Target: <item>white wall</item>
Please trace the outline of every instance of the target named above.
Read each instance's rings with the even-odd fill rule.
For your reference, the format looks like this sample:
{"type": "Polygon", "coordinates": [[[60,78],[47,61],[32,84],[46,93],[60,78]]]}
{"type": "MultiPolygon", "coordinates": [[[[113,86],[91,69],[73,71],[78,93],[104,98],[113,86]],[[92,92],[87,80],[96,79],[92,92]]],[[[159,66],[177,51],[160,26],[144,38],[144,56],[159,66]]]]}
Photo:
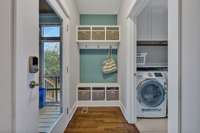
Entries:
{"type": "Polygon", "coordinates": [[[200,46],[199,42],[200,28],[200,17],[199,13],[200,11],[199,4],[200,6],[200,1],[198,0],[182,0],[182,4],[181,33],[181,70],[181,103],[181,133],[199,133],[200,131],[200,104],[199,100],[200,96],[199,97],[200,91],[200,46]]]}
{"type": "Polygon", "coordinates": [[[80,59],[79,50],[78,46],[76,42],[76,26],[79,25],[80,20],[79,20],[80,18],[77,6],[74,0],[64,0],[66,1],[66,5],[68,8],[70,12],[70,48],[69,46],[70,52],[70,64],[69,68],[70,74],[70,93],[69,91],[70,97],[70,107],[72,108],[76,101],[76,86],[78,82],[79,84],[80,76],[80,59]]]}
{"type": "Polygon", "coordinates": [[[34,80],[34,81],[38,82],[38,73],[36,74],[30,74],[28,70],[28,60],[29,56],[38,56],[39,54],[39,0],[15,0],[16,5],[15,6],[15,56],[14,54],[15,60],[15,120],[16,132],[19,133],[34,133],[38,132],[38,115],[39,113],[38,102],[39,96],[38,87],[31,89],[29,86],[30,81],[34,80]]]}
{"type": "Polygon", "coordinates": [[[12,132],[12,88],[12,67],[13,63],[11,62],[12,60],[12,46],[13,48],[12,41],[12,1],[10,0],[1,0],[0,3],[0,15],[1,19],[0,30],[1,28],[0,34],[0,38],[1,42],[0,47],[1,45],[0,52],[0,60],[1,64],[0,75],[0,87],[1,91],[0,96],[0,119],[0,132],[8,133],[12,132]]]}
{"type": "MultiPolygon", "coordinates": [[[[122,0],[120,5],[121,5],[118,15],[118,23],[121,27],[121,40],[118,52],[118,70],[119,68],[118,75],[118,81],[121,87],[121,96],[120,100],[125,109],[124,109],[125,111],[126,119],[130,122],[131,107],[130,98],[131,89],[134,89],[132,88],[131,87],[131,82],[130,63],[129,58],[131,54],[130,51],[130,44],[128,39],[129,37],[127,36],[131,33],[127,33],[129,32],[129,22],[127,16],[129,7],[137,0],[122,0]]],[[[133,73],[132,74],[133,76],[133,73]]]]}
{"type": "MultiPolygon", "coordinates": [[[[79,75],[80,72],[79,67],[80,69],[79,65],[80,61],[79,60],[79,50],[78,46],[76,42],[76,27],[79,23],[79,14],[77,6],[74,0],[61,0],[61,1],[63,4],[64,8],[68,10],[70,18],[69,23],[69,40],[68,55],[67,53],[69,60],[69,67],[68,65],[69,71],[69,100],[69,106],[71,109],[74,105],[76,101],[76,87],[77,83],[79,83],[80,76],[79,75]]],[[[65,35],[64,38],[66,37],[65,35]]],[[[67,58],[66,56],[65,58],[67,58]]]]}

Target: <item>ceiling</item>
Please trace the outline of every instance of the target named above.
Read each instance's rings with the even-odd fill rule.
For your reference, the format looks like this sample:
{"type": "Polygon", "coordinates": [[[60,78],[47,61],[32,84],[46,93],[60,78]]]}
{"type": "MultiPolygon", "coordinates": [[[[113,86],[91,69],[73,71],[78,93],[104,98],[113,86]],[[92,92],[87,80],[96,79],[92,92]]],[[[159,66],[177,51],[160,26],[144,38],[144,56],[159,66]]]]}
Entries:
{"type": "Polygon", "coordinates": [[[120,6],[120,0],[76,0],[76,1],[80,14],[117,14],[119,10],[120,6]]]}

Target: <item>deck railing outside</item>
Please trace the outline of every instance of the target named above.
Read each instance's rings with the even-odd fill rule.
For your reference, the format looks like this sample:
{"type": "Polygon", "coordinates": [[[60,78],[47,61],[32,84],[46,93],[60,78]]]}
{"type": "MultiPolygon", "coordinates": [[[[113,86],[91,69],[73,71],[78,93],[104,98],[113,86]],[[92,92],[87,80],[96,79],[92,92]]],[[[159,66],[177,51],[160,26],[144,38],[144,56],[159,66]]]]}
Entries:
{"type": "Polygon", "coordinates": [[[60,100],[61,87],[60,84],[61,83],[60,80],[60,76],[45,76],[44,81],[44,86],[46,90],[46,103],[47,105],[51,105],[60,104],[61,101],[60,100]]]}

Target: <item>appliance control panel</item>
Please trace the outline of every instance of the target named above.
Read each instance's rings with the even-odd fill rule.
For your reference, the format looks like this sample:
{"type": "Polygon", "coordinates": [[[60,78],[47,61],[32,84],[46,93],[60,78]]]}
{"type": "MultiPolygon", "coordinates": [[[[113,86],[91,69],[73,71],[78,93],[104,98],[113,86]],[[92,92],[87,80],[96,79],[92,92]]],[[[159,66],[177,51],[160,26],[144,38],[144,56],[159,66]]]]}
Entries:
{"type": "Polygon", "coordinates": [[[161,73],[157,72],[159,73],[154,73],[155,77],[163,77],[162,73],[161,73]]]}

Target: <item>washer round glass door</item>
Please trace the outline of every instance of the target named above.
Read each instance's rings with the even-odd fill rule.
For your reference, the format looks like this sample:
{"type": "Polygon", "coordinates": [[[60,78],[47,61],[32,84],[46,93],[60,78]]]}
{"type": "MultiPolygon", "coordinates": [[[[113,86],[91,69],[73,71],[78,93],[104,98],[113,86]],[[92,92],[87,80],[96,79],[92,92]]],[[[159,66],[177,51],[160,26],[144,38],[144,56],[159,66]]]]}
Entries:
{"type": "Polygon", "coordinates": [[[139,102],[139,103],[149,107],[156,107],[160,105],[164,101],[165,97],[165,89],[163,85],[156,80],[154,79],[149,79],[145,80],[138,85],[137,90],[137,99],[139,102]]]}

